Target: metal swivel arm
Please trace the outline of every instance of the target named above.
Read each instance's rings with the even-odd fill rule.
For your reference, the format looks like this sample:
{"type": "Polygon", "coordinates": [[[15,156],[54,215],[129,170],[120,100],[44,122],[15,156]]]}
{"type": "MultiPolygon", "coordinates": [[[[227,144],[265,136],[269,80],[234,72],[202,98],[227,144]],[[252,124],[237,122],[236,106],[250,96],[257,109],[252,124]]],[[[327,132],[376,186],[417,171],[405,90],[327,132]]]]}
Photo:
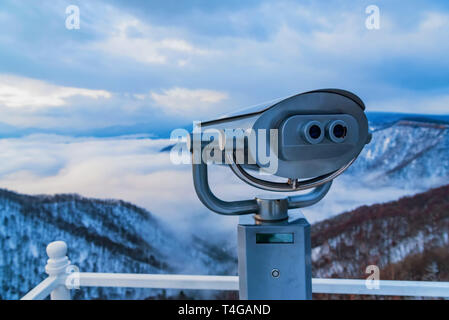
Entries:
{"type": "Polygon", "coordinates": [[[217,213],[224,215],[239,215],[255,213],[258,211],[258,206],[256,200],[232,201],[224,201],[216,197],[211,190],[209,184],[208,179],[207,164],[201,161],[200,165],[193,162],[193,167],[192,167],[194,187],[198,197],[203,204],[209,209],[217,213]]]}
{"type": "Polygon", "coordinates": [[[332,180],[328,182],[317,187],[313,189],[313,190],[306,194],[293,196],[288,196],[288,209],[302,208],[310,206],[315,204],[321,200],[329,191],[332,184],[332,180]]]}
{"type": "MultiPolygon", "coordinates": [[[[201,202],[209,209],[219,214],[226,215],[241,215],[255,213],[260,213],[260,205],[256,199],[239,201],[224,201],[216,197],[211,190],[209,184],[208,179],[207,164],[201,160],[199,163],[192,161],[193,180],[196,193],[201,202]]],[[[288,209],[300,208],[310,206],[318,202],[326,195],[330,188],[332,181],[330,181],[317,187],[307,194],[288,197],[285,201],[288,201],[288,209]]],[[[194,151],[191,156],[195,157],[194,151]]]]}

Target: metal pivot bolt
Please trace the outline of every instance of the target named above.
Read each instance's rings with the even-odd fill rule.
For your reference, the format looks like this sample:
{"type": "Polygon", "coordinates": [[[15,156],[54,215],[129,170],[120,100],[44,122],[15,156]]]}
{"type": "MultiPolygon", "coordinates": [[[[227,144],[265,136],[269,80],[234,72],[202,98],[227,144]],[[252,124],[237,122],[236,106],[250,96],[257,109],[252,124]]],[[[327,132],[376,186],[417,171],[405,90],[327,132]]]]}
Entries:
{"type": "Polygon", "coordinates": [[[275,278],[279,278],[280,275],[280,271],[279,270],[275,268],[275,270],[274,268],[271,272],[272,277],[275,278]]]}
{"type": "Polygon", "coordinates": [[[280,198],[278,196],[272,197],[266,196],[261,197],[256,197],[256,201],[258,205],[258,210],[255,216],[256,220],[267,221],[276,221],[288,219],[288,197],[280,198]]]}

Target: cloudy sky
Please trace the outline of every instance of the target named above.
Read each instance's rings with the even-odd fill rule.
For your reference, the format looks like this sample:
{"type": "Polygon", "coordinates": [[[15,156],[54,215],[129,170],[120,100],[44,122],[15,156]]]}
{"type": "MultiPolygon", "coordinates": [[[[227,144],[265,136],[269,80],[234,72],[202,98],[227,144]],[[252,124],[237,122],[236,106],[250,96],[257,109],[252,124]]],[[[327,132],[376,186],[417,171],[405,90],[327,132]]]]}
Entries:
{"type": "Polygon", "coordinates": [[[41,0],[2,0],[0,6],[0,132],[13,128],[37,128],[67,132],[76,132],[116,126],[145,128],[157,134],[168,132],[172,127],[188,125],[194,119],[203,119],[238,108],[311,89],[330,87],[344,88],[359,94],[366,102],[369,110],[426,113],[449,113],[449,3],[445,1],[385,1],[220,1],[201,0],[181,1],[172,0],[156,1],[118,0],[111,1],[41,0]],[[365,27],[366,8],[373,4],[380,8],[380,30],[370,30],[365,27]],[[70,5],[79,6],[80,29],[66,29],[66,8],[70,5]]]}
{"type": "MultiPolygon", "coordinates": [[[[354,91],[364,100],[369,111],[387,111],[438,114],[449,114],[449,1],[356,0],[310,1],[165,0],[161,1],[114,0],[110,1],[42,0],[1,0],[0,8],[0,187],[33,194],[42,193],[76,192],[88,196],[124,199],[145,207],[162,217],[169,215],[185,218],[205,210],[194,195],[189,167],[171,165],[166,154],[158,151],[170,142],[147,137],[167,137],[172,128],[190,126],[191,121],[213,117],[239,108],[313,89],[333,87],[354,91]],[[380,11],[380,30],[371,30],[366,27],[366,7],[377,4],[380,11]],[[79,6],[80,29],[66,29],[66,8],[70,5],[79,6]],[[146,133],[147,140],[130,135],[146,133]]],[[[249,192],[223,171],[214,179],[227,182],[221,185],[222,196],[230,198],[249,192]]],[[[379,199],[388,200],[371,190],[358,203],[371,203],[379,199]]],[[[345,201],[337,187],[328,196],[345,201]]],[[[387,192],[389,198],[401,196],[405,191],[387,192]]],[[[336,204],[335,213],[353,206],[336,204]]]]}

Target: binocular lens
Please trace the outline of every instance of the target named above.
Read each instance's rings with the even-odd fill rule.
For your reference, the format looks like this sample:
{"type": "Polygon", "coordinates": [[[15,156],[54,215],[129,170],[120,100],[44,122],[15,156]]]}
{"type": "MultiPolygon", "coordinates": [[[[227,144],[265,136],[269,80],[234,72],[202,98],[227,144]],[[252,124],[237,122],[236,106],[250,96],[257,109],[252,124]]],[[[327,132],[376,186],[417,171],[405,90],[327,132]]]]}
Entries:
{"type": "Polygon", "coordinates": [[[329,139],[336,143],[342,143],[345,139],[348,133],[348,127],[345,121],[339,120],[335,120],[330,123],[327,128],[327,134],[329,139]]]}
{"type": "Polygon", "coordinates": [[[319,143],[323,140],[324,136],[324,128],[320,122],[316,121],[311,121],[307,123],[306,123],[304,127],[302,127],[302,133],[303,137],[307,142],[311,144],[315,144],[319,143]]]}
{"type": "Polygon", "coordinates": [[[335,137],[340,139],[345,137],[347,133],[347,128],[344,126],[340,124],[337,124],[333,129],[333,133],[335,137]]]}
{"type": "Polygon", "coordinates": [[[312,139],[318,139],[321,135],[321,128],[317,125],[312,125],[309,129],[309,134],[312,139]]]}

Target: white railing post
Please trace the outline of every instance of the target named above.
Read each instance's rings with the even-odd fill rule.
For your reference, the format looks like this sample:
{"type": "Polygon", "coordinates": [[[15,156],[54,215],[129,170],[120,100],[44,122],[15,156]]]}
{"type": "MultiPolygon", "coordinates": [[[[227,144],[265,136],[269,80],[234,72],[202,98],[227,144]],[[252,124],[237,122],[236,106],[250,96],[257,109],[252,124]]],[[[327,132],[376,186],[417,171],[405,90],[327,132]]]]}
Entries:
{"type": "Polygon", "coordinates": [[[70,300],[71,296],[70,289],[66,288],[65,281],[67,274],[67,270],[71,263],[67,256],[67,244],[63,241],[56,241],[49,244],[46,249],[47,254],[49,258],[45,267],[46,273],[51,277],[56,277],[60,279],[61,283],[51,293],[51,300],[70,300]]]}

